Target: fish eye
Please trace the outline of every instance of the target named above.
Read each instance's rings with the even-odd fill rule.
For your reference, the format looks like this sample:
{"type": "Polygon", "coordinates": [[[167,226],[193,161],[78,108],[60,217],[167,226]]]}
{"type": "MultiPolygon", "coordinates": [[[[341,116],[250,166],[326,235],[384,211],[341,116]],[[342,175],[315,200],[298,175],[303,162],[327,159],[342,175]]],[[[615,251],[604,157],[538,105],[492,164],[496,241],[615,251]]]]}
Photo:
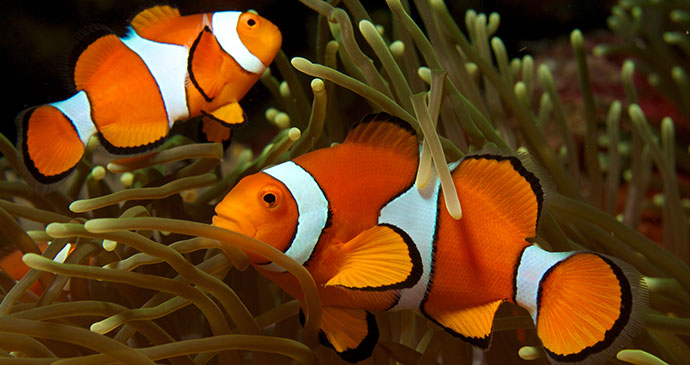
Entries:
{"type": "Polygon", "coordinates": [[[279,205],[281,193],[274,187],[268,187],[261,190],[259,194],[259,198],[261,203],[265,208],[270,209],[276,208],[279,205]]]}
{"type": "Polygon", "coordinates": [[[259,17],[254,14],[250,12],[249,12],[241,14],[240,23],[242,26],[246,31],[250,31],[256,29],[259,25],[259,17]]]}
{"type": "Polygon", "coordinates": [[[272,193],[265,193],[263,197],[264,202],[270,205],[274,204],[276,200],[276,198],[274,194],[272,193]]]}

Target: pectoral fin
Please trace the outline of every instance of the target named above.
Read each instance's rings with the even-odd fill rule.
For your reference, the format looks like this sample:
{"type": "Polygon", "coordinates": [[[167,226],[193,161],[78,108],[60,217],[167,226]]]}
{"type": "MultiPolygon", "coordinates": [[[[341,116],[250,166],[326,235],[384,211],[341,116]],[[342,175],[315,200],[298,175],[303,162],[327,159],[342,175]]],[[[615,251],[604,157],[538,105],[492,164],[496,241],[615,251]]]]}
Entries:
{"type": "Polygon", "coordinates": [[[505,300],[498,300],[483,305],[456,310],[449,310],[445,308],[436,308],[425,304],[422,311],[429,318],[437,324],[443,327],[446,331],[463,340],[483,349],[487,349],[489,347],[495,314],[500,305],[505,300]]]}
{"type": "MultiPolygon", "coordinates": [[[[379,337],[379,330],[374,315],[367,311],[362,310],[327,306],[322,308],[322,313],[321,330],[319,334],[319,339],[322,345],[334,349],[342,359],[350,363],[358,362],[370,357],[377,342],[379,337]]],[[[300,310],[300,318],[303,322],[303,314],[300,310]]]]}
{"type": "Polygon", "coordinates": [[[190,49],[190,55],[188,59],[188,63],[189,79],[195,88],[209,104],[218,94],[223,86],[223,78],[218,77],[218,71],[222,69],[224,51],[222,50],[210,28],[207,26],[199,34],[193,43],[190,49]]]}
{"type": "Polygon", "coordinates": [[[351,240],[343,244],[341,254],[344,258],[338,273],[327,282],[324,286],[341,286],[349,289],[381,291],[411,287],[421,278],[422,266],[420,255],[409,235],[397,227],[389,224],[381,224],[364,231],[351,240]]]}
{"type": "Polygon", "coordinates": [[[238,102],[231,102],[220,107],[216,109],[209,113],[204,113],[206,117],[211,117],[221,124],[227,127],[237,126],[245,122],[244,112],[238,102]]]}

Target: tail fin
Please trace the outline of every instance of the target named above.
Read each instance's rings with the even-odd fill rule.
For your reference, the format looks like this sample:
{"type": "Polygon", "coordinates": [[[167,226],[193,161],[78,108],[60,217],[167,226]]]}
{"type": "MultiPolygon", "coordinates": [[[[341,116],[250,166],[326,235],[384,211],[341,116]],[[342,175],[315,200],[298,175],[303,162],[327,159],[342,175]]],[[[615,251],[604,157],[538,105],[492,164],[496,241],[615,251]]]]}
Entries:
{"type": "Polygon", "coordinates": [[[36,180],[42,184],[55,183],[70,174],[82,157],[84,152],[84,144],[73,122],[59,109],[52,105],[44,105],[25,110],[17,116],[17,122],[20,132],[19,138],[23,161],[27,169],[36,180]]]}
{"type": "Polygon", "coordinates": [[[631,338],[640,332],[648,307],[648,294],[646,286],[640,274],[628,264],[617,259],[591,252],[550,253],[531,245],[523,253],[518,270],[516,302],[527,309],[535,322],[537,333],[552,363],[588,362],[593,364],[604,363],[629,342],[631,338]]]}

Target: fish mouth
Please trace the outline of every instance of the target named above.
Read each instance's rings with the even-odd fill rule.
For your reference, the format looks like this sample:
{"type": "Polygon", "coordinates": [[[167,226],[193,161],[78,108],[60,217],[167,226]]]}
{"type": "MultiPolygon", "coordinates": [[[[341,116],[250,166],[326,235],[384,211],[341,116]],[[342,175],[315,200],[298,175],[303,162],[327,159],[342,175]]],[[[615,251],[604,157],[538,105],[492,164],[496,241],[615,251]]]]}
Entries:
{"type": "MultiPolygon", "coordinates": [[[[245,221],[244,224],[242,221],[220,214],[216,214],[213,218],[213,225],[219,227],[256,239],[258,231],[252,225],[245,221]]],[[[258,264],[266,264],[271,263],[264,258],[264,257],[256,255],[250,251],[244,251],[249,258],[250,262],[258,264]]]]}
{"type": "Polygon", "coordinates": [[[227,229],[234,232],[240,233],[247,236],[251,237],[255,237],[257,231],[253,227],[245,222],[220,214],[216,214],[213,220],[213,225],[227,229]]]}

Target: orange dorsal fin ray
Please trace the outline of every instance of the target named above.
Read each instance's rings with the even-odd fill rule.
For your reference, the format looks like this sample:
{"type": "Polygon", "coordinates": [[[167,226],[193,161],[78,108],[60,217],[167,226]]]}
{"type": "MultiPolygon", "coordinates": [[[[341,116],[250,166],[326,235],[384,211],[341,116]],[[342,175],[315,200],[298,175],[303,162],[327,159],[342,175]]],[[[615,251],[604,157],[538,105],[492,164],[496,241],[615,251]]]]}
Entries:
{"type": "Polygon", "coordinates": [[[115,35],[104,30],[99,30],[86,37],[83,43],[74,51],[79,53],[74,62],[73,71],[73,79],[76,90],[82,90],[86,88],[90,80],[99,73],[102,67],[107,67],[111,58],[116,57],[119,52],[126,48],[120,39],[115,35]]]}
{"type": "Polygon", "coordinates": [[[420,254],[409,236],[395,225],[383,224],[371,228],[361,233],[343,245],[338,253],[344,259],[336,274],[324,286],[338,286],[358,290],[382,291],[412,287],[420,278],[422,271],[422,266],[420,254]]]}
{"type": "Polygon", "coordinates": [[[132,18],[131,23],[132,28],[140,35],[145,38],[147,33],[158,33],[156,28],[168,26],[169,22],[181,17],[179,10],[177,8],[167,5],[159,5],[144,10],[140,12],[132,18]]]}
{"type": "Polygon", "coordinates": [[[534,237],[544,198],[542,186],[539,178],[526,168],[521,159],[515,156],[504,156],[497,154],[467,155],[453,172],[453,176],[462,206],[470,201],[487,207],[478,213],[486,215],[485,217],[471,217],[478,221],[489,221],[499,219],[503,222],[510,222],[504,228],[506,232],[506,239],[521,240],[534,237]]]}
{"type": "Polygon", "coordinates": [[[473,345],[486,350],[490,344],[495,314],[499,307],[505,300],[497,300],[483,305],[457,310],[452,310],[432,308],[424,308],[423,313],[434,322],[442,327],[448,332],[457,337],[473,345]]]}
{"type": "Polygon", "coordinates": [[[224,52],[221,48],[210,29],[206,27],[199,34],[193,43],[190,49],[190,57],[189,78],[191,82],[208,103],[212,102],[215,97],[220,93],[224,82],[224,77],[218,77],[218,72],[223,68],[224,52]]]}
{"type": "Polygon", "coordinates": [[[419,145],[414,131],[411,126],[404,121],[398,118],[385,113],[379,113],[366,116],[349,131],[344,143],[357,144],[362,144],[374,147],[380,147],[396,151],[411,158],[416,159],[419,152],[419,145]]]}
{"type": "Polygon", "coordinates": [[[595,253],[577,253],[554,265],[542,278],[536,321],[537,334],[541,340],[552,363],[573,362],[602,363],[622,348],[634,336],[641,331],[647,310],[647,291],[639,273],[627,264],[619,260],[595,253]]]}
{"type": "Polygon", "coordinates": [[[353,309],[327,306],[322,308],[322,313],[321,330],[319,335],[319,339],[322,345],[333,348],[341,358],[350,363],[354,363],[365,359],[371,356],[373,349],[378,341],[379,333],[375,318],[371,313],[360,309],[353,309]]]}

